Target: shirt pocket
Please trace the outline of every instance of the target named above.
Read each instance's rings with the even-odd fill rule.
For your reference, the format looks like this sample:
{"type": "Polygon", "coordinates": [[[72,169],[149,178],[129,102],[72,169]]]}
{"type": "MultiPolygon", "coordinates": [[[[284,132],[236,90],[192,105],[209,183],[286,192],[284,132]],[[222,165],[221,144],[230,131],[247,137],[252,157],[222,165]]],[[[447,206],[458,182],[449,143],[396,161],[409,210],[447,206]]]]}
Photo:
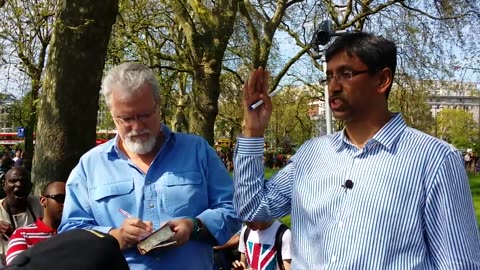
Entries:
{"type": "Polygon", "coordinates": [[[169,215],[175,217],[195,216],[201,213],[207,208],[208,204],[207,192],[201,173],[194,171],[187,171],[185,172],[168,172],[162,175],[160,183],[162,183],[160,192],[162,200],[162,204],[169,215]]]}
{"type": "Polygon", "coordinates": [[[134,211],[136,207],[135,202],[134,186],[133,179],[126,180],[121,180],[116,182],[104,183],[100,185],[92,187],[91,196],[93,200],[92,207],[97,223],[104,225],[119,225],[117,221],[119,216],[118,209],[122,208],[129,212],[135,213],[137,211],[134,211]]]}
{"type": "Polygon", "coordinates": [[[133,181],[134,180],[130,179],[129,180],[110,183],[105,184],[95,187],[92,188],[92,196],[95,201],[109,200],[122,195],[129,194],[133,189],[133,181]]]}

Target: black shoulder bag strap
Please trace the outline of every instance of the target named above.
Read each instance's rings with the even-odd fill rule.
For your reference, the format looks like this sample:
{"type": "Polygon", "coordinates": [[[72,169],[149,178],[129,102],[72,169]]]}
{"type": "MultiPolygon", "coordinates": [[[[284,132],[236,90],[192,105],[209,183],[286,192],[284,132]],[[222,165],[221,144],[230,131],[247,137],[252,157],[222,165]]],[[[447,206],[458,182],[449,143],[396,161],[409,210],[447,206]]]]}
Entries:
{"type": "Polygon", "coordinates": [[[285,231],[289,229],[286,225],[282,224],[281,224],[277,230],[275,238],[275,247],[277,252],[276,253],[277,263],[280,269],[282,270],[286,269],[284,267],[282,256],[282,247],[283,241],[282,239],[285,232],[285,231]]]}
{"type": "Polygon", "coordinates": [[[243,242],[244,240],[245,249],[247,249],[247,240],[250,232],[250,228],[247,226],[244,232],[244,237],[243,242]]]}

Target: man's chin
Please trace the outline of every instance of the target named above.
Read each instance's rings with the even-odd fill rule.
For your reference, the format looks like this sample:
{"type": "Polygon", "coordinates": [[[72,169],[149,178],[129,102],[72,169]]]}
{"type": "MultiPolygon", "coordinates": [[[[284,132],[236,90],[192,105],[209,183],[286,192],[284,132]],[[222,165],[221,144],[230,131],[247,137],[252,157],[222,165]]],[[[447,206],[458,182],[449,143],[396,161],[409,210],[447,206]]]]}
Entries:
{"type": "Polygon", "coordinates": [[[152,140],[137,140],[135,141],[126,141],[125,144],[129,151],[130,151],[138,155],[142,155],[149,154],[154,149],[155,145],[155,140],[151,141],[152,140]]]}
{"type": "Polygon", "coordinates": [[[346,120],[350,117],[349,116],[348,112],[344,111],[336,111],[332,110],[332,116],[337,120],[346,120]]]}
{"type": "Polygon", "coordinates": [[[134,154],[141,155],[149,154],[152,150],[153,149],[147,149],[144,147],[127,146],[128,150],[134,153],[134,154]]]}

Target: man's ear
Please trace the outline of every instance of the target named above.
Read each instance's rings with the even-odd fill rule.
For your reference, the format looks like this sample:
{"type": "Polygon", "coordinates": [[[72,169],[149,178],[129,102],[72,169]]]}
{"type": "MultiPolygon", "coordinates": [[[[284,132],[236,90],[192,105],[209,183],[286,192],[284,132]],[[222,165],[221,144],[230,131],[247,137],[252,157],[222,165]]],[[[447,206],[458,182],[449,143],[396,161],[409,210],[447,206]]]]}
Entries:
{"type": "Polygon", "coordinates": [[[379,71],[377,75],[379,80],[378,83],[377,91],[382,94],[386,94],[384,93],[389,89],[393,82],[393,78],[391,69],[387,67],[379,71]]]}
{"type": "Polygon", "coordinates": [[[47,205],[47,198],[42,196],[40,198],[40,204],[43,205],[41,206],[45,208],[47,205]]]}

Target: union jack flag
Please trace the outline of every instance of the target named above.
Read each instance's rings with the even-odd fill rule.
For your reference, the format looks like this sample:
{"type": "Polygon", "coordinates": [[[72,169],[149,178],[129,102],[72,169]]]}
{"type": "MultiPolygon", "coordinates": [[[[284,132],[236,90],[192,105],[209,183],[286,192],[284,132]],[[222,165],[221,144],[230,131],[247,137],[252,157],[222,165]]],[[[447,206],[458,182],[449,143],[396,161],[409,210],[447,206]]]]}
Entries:
{"type": "Polygon", "coordinates": [[[258,270],[276,270],[277,268],[276,253],[276,249],[274,245],[254,243],[247,241],[247,246],[245,254],[248,263],[251,268],[258,270]]]}

